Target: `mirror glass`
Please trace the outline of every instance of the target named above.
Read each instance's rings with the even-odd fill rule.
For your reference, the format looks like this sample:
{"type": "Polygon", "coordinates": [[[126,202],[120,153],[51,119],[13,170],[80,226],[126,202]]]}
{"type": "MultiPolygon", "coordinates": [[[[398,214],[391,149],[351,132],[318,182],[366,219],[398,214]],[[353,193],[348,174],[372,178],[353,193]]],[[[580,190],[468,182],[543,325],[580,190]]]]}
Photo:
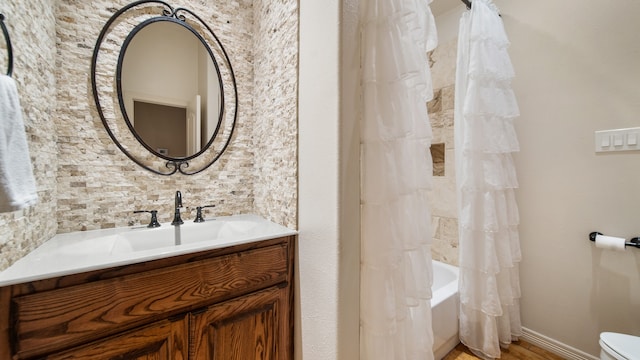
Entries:
{"type": "Polygon", "coordinates": [[[202,40],[187,28],[174,21],[156,21],[143,25],[132,37],[127,47],[122,49],[121,86],[125,117],[142,142],[147,145],[150,151],[173,158],[185,158],[200,152],[209,142],[219,120],[221,87],[214,63],[202,40]]]}

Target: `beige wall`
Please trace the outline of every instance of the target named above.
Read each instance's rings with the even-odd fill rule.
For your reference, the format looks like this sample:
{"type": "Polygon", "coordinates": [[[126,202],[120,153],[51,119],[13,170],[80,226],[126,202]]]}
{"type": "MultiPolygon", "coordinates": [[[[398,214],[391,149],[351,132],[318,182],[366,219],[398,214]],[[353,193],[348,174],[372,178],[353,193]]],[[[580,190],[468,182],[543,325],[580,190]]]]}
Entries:
{"type": "MultiPolygon", "coordinates": [[[[508,1],[497,1],[511,42],[510,54],[517,74],[513,84],[522,114],[516,123],[522,149],[515,159],[520,181],[518,196],[521,219],[521,240],[523,255],[521,267],[522,301],[522,320],[525,327],[551,339],[594,355],[598,355],[598,336],[601,331],[623,332],[640,336],[640,250],[630,249],[624,252],[603,251],[595,248],[588,238],[589,232],[597,230],[607,234],[629,238],[640,234],[638,205],[640,201],[640,152],[601,154],[594,154],[594,131],[599,130],[640,126],[640,69],[637,65],[640,58],[640,2],[632,0],[614,0],[605,2],[570,0],[508,1]]],[[[457,37],[458,10],[439,16],[438,29],[444,42],[457,37]]]]}
{"type": "Polygon", "coordinates": [[[338,138],[339,116],[339,36],[338,29],[339,3],[334,0],[323,2],[303,0],[300,5],[300,85],[299,112],[299,234],[296,290],[296,313],[301,314],[296,320],[295,356],[296,360],[311,359],[337,359],[338,299],[338,254],[339,241],[338,156],[339,142],[338,138]]]}
{"type": "Polygon", "coordinates": [[[361,99],[360,78],[360,38],[359,7],[363,2],[359,0],[344,0],[341,5],[340,20],[340,109],[339,148],[339,197],[340,201],[339,216],[339,229],[338,264],[339,268],[338,285],[338,309],[337,314],[338,360],[359,359],[360,301],[360,140],[361,99]]]}
{"type": "Polygon", "coordinates": [[[174,1],[171,5],[191,8],[210,24],[226,48],[235,71],[239,95],[239,117],[234,139],[220,161],[204,172],[194,176],[174,175],[170,177],[158,176],[134,164],[113,145],[98,116],[91,93],[90,64],[94,44],[104,23],[115,10],[130,1],[95,0],[89,3],[69,0],[41,1],[13,2],[2,10],[8,18],[16,55],[15,74],[26,115],[27,128],[41,203],[37,206],[24,212],[0,215],[0,271],[41,243],[57,233],[147,223],[147,218],[132,214],[134,209],[157,209],[160,221],[170,221],[173,213],[173,197],[176,190],[182,190],[186,220],[194,217],[193,207],[213,203],[217,208],[207,212],[209,216],[242,213],[257,213],[292,228],[297,226],[296,139],[297,113],[297,0],[272,2],[269,12],[254,19],[254,3],[250,0],[205,3],[194,1],[174,1]],[[261,81],[254,84],[255,53],[260,55],[261,76],[261,81]],[[266,169],[268,175],[257,166],[268,156],[275,165],[266,169]],[[253,99],[270,99],[269,106],[253,107],[253,99]],[[271,28],[254,41],[253,30],[271,28]],[[287,56],[280,56],[271,49],[276,49],[287,56]]]}
{"type": "Polygon", "coordinates": [[[299,240],[297,274],[296,314],[301,314],[296,320],[295,358],[308,360],[321,359],[350,360],[359,358],[359,151],[358,76],[359,70],[358,27],[358,0],[340,1],[333,0],[327,1],[302,0],[300,4],[300,89],[299,112],[299,240]]]}

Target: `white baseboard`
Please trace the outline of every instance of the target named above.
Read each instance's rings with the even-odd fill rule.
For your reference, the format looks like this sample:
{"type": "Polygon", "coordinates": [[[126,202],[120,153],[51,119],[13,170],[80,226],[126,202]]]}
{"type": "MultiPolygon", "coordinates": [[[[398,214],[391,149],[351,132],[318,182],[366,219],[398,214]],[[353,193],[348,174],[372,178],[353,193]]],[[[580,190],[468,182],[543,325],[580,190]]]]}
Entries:
{"type": "Polygon", "coordinates": [[[529,329],[523,327],[523,336],[520,338],[536,346],[569,360],[598,360],[598,358],[565,344],[529,329]]]}
{"type": "Polygon", "coordinates": [[[437,360],[441,360],[450,352],[460,343],[460,341],[458,337],[458,334],[454,334],[456,335],[452,337],[445,342],[441,345],[440,345],[438,349],[434,349],[434,359],[437,360]]]}

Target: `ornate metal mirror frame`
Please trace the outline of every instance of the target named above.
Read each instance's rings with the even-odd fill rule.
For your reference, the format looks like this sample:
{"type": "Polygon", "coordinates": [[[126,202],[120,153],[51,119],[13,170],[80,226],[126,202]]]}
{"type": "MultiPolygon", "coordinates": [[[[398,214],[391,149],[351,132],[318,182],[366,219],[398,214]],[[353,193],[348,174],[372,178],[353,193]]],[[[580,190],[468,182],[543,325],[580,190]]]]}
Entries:
{"type": "Polygon", "coordinates": [[[132,3],[115,12],[105,24],[96,42],[91,63],[92,90],[97,110],[103,124],[110,138],[123,153],[141,167],[160,175],[171,175],[178,172],[187,175],[197,174],[208,168],[216,162],[228,147],[236,125],[238,100],[235,76],[227,53],[219,39],[211,28],[196,14],[187,8],[174,8],[166,2],[158,0],[140,0],[132,3]],[[157,151],[147,144],[136,131],[125,108],[122,86],[122,66],[125,53],[135,35],[149,25],[161,21],[174,23],[187,29],[203,44],[214,65],[220,91],[220,108],[215,129],[208,141],[199,151],[184,157],[172,157],[157,151]],[[125,38],[116,34],[128,33],[125,38]],[[121,44],[119,52],[115,49],[121,44]],[[133,25],[133,30],[127,30],[133,25]]]}

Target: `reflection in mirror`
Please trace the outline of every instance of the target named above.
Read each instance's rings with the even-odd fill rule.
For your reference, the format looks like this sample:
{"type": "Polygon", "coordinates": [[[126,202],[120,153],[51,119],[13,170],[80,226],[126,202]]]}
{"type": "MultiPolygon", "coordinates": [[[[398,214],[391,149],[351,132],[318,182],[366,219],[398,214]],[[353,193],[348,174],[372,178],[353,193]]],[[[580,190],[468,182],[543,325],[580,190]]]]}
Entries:
{"type": "Polygon", "coordinates": [[[170,21],[156,21],[145,26],[133,36],[124,54],[122,68],[122,94],[128,119],[142,141],[159,154],[174,158],[184,158],[198,153],[209,141],[216,127],[220,111],[220,96],[219,79],[212,60],[202,42],[191,31],[177,23],[170,21]]]}
{"type": "Polygon", "coordinates": [[[133,113],[136,120],[134,124],[135,131],[146,144],[160,154],[165,156],[174,157],[186,157],[188,151],[193,150],[187,147],[187,140],[192,140],[186,130],[187,109],[184,107],[180,107],[156,104],[139,101],[134,101],[134,109],[133,113]]]}

